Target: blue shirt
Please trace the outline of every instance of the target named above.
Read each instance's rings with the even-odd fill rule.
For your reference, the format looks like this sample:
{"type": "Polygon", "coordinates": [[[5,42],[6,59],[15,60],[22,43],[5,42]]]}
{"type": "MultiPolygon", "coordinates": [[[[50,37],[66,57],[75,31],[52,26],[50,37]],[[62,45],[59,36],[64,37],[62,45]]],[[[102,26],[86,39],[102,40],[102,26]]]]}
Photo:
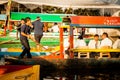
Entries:
{"type": "MultiPolygon", "coordinates": [[[[24,24],[24,25],[21,26],[21,32],[24,32],[26,34],[30,34],[31,32],[30,33],[31,28],[28,26],[24,24]]],[[[27,39],[27,37],[22,35],[20,32],[20,39],[27,39]]]]}
{"type": "Polygon", "coordinates": [[[34,30],[34,34],[43,35],[43,30],[44,24],[39,20],[35,20],[37,21],[33,22],[34,30]]]}

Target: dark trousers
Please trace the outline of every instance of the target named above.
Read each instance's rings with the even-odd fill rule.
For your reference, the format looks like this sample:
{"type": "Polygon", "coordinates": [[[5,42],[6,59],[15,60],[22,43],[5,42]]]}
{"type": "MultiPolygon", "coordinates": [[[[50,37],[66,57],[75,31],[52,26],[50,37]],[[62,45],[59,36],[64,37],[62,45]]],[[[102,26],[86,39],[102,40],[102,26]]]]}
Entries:
{"type": "Polygon", "coordinates": [[[111,57],[114,58],[119,58],[120,54],[119,52],[110,52],[111,57]]]}
{"type": "Polygon", "coordinates": [[[35,41],[36,39],[37,43],[40,43],[41,39],[43,35],[35,34],[34,33],[35,41]]]}
{"type": "Polygon", "coordinates": [[[99,52],[90,52],[90,58],[96,58],[94,57],[99,56],[99,52]]]}
{"type": "Polygon", "coordinates": [[[23,58],[25,54],[27,54],[27,58],[32,58],[32,55],[30,53],[30,48],[29,43],[27,39],[21,39],[21,43],[24,47],[24,48],[21,54],[20,53],[20,58],[23,58]]]}

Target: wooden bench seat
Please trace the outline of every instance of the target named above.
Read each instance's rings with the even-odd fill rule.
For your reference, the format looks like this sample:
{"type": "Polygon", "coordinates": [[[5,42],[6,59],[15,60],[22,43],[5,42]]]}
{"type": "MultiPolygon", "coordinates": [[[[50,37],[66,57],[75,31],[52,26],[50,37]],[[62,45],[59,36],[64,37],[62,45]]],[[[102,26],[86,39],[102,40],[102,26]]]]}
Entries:
{"type": "Polygon", "coordinates": [[[91,55],[88,53],[93,52],[99,52],[100,55],[99,58],[104,58],[105,57],[110,58],[110,52],[120,52],[120,49],[91,49],[87,48],[89,49],[83,49],[78,48],[74,49],[69,50],[73,52],[78,52],[78,58],[81,58],[82,55],[86,55],[85,56],[85,58],[91,58],[89,56],[91,55]],[[85,54],[83,54],[83,53],[84,53],[85,54]]]}

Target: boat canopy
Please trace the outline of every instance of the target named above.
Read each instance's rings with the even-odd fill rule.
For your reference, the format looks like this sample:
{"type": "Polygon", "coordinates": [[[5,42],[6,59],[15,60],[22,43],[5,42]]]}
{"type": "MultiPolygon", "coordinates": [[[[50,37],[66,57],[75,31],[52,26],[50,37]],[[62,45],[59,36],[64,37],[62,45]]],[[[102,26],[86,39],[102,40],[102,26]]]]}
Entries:
{"type": "Polygon", "coordinates": [[[92,28],[120,28],[120,17],[111,17],[97,16],[72,16],[71,19],[71,25],[69,26],[74,27],[72,26],[79,27],[92,28]]]}
{"type": "Polygon", "coordinates": [[[11,20],[16,21],[18,21],[22,19],[22,18],[29,17],[33,20],[35,20],[38,15],[40,17],[42,22],[62,22],[62,18],[66,16],[76,16],[73,14],[51,14],[37,13],[30,13],[16,12],[11,12],[11,20]]]}
{"type": "MultiPolygon", "coordinates": [[[[31,6],[28,7],[30,7],[32,8],[33,7],[35,7],[35,6],[38,7],[38,6],[35,5],[41,5],[39,6],[44,5],[54,6],[61,7],[66,7],[70,8],[68,7],[77,8],[120,8],[119,1],[120,0],[12,0],[12,1],[22,4],[26,4],[24,5],[29,4],[31,5],[32,4],[34,5],[32,7],[31,6]]],[[[8,0],[0,0],[0,4],[6,3],[8,0]]]]}

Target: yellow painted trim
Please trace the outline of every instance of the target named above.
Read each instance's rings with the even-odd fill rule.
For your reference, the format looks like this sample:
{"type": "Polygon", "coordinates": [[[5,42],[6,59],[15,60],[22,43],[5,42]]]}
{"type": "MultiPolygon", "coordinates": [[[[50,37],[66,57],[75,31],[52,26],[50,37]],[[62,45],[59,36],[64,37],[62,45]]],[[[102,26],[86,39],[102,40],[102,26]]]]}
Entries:
{"type": "Polygon", "coordinates": [[[120,52],[120,49],[71,49],[71,51],[76,52],[120,52]]]}
{"type": "Polygon", "coordinates": [[[59,28],[70,28],[70,26],[68,25],[63,25],[59,28]]]}
{"type": "Polygon", "coordinates": [[[8,73],[3,75],[0,75],[0,80],[25,80],[25,77],[27,77],[27,80],[39,80],[40,78],[39,73],[40,75],[40,65],[35,65],[29,68],[17,71],[8,73]]]}

